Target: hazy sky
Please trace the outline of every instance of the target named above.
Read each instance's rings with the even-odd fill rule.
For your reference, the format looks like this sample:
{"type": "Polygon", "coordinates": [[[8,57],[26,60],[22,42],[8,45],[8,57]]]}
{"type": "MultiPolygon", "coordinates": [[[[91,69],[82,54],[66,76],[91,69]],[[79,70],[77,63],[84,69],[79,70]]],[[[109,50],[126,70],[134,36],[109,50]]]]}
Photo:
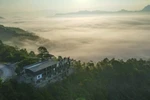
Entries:
{"type": "Polygon", "coordinates": [[[0,0],[0,12],[21,12],[26,11],[43,10],[52,10],[58,12],[66,12],[82,10],[107,10],[107,11],[124,9],[131,10],[137,10],[141,9],[145,6],[149,4],[150,4],[150,0],[0,0]]]}

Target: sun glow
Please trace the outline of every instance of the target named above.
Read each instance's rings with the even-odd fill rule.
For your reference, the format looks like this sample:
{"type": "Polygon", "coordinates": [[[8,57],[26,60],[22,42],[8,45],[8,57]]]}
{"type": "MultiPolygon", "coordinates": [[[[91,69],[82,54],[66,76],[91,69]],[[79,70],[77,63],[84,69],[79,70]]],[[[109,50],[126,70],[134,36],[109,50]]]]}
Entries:
{"type": "Polygon", "coordinates": [[[92,0],[77,0],[77,2],[83,3],[91,1],[92,0]]]}
{"type": "Polygon", "coordinates": [[[94,2],[94,0],[77,0],[75,1],[79,4],[86,4],[84,5],[89,4],[90,4],[94,2]]]}

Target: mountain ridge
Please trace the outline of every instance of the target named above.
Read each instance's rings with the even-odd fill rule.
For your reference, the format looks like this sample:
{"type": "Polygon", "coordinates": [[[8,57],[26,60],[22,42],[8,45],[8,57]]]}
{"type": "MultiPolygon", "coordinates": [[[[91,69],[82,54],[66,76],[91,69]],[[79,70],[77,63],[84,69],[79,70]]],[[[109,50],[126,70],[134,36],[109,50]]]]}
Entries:
{"type": "Polygon", "coordinates": [[[0,19],[4,19],[5,18],[0,16],[0,19]]]}
{"type": "Polygon", "coordinates": [[[111,13],[109,14],[114,13],[128,13],[141,12],[150,12],[150,5],[145,6],[143,9],[142,9],[138,11],[131,11],[124,9],[122,9],[118,11],[107,11],[95,10],[91,11],[85,10],[78,11],[76,12],[62,13],[58,13],[55,15],[78,15],[91,14],[107,14],[111,13]]]}
{"type": "Polygon", "coordinates": [[[150,11],[150,5],[148,5],[144,7],[141,11],[147,11],[145,12],[150,11]]]}
{"type": "Polygon", "coordinates": [[[22,47],[20,48],[31,46],[29,45],[34,44],[33,46],[37,47],[42,46],[46,46],[50,44],[52,46],[54,46],[54,44],[51,40],[43,38],[39,36],[34,33],[26,31],[20,28],[12,27],[8,27],[1,25],[0,26],[0,40],[1,40],[5,43],[9,45],[16,46],[22,47]]]}

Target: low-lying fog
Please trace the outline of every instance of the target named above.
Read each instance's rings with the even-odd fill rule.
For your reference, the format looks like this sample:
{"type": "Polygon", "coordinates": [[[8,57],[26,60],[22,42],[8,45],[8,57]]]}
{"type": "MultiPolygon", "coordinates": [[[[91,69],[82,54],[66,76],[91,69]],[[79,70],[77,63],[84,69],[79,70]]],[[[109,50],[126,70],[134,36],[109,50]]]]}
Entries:
{"type": "MultiPolygon", "coordinates": [[[[51,17],[44,17],[28,18],[18,17],[6,18],[5,20],[1,21],[0,20],[0,24],[2,24],[8,26],[13,26],[22,28],[29,31],[33,32],[42,37],[49,39],[54,42],[59,43],[58,46],[57,46],[52,49],[50,49],[50,53],[55,54],[53,55],[69,56],[76,59],[80,59],[84,61],[88,61],[90,60],[97,61],[102,59],[106,57],[111,58],[115,57],[116,58],[120,58],[125,59],[133,57],[140,58],[150,58],[150,15],[148,14],[128,14],[119,15],[121,14],[117,15],[110,15],[88,16],[80,16],[72,17],[74,16],[67,17],[63,16],[51,17]]],[[[34,45],[35,44],[31,44],[30,46],[34,45]]]]}

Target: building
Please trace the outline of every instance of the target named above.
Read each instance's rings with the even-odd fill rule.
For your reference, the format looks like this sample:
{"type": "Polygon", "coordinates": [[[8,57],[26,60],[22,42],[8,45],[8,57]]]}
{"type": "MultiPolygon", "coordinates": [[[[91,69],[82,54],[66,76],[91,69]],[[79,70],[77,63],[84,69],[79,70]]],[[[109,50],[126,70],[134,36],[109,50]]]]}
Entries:
{"type": "Polygon", "coordinates": [[[49,80],[53,78],[61,75],[65,75],[67,74],[70,67],[70,60],[69,58],[65,58],[59,61],[53,60],[50,60],[52,59],[46,61],[35,63],[37,64],[34,64],[27,66],[24,67],[24,73],[25,81],[28,83],[32,83],[36,84],[41,82],[45,80],[49,80]]]}

